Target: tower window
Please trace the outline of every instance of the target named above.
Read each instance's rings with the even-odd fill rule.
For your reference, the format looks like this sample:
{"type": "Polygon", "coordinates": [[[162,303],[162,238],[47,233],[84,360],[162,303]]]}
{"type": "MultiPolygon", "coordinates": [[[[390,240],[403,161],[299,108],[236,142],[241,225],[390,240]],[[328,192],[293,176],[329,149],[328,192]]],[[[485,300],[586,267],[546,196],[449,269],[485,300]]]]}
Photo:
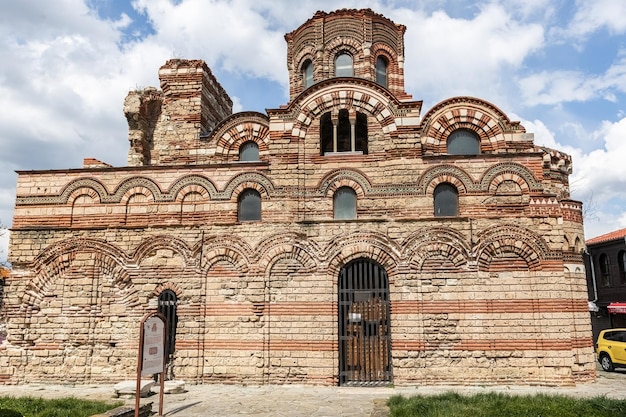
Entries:
{"type": "Polygon", "coordinates": [[[353,77],[353,60],[352,56],[345,52],[340,54],[336,57],[335,64],[335,77],[353,77]]]}
{"type": "Polygon", "coordinates": [[[382,56],[378,56],[376,62],[376,82],[380,85],[386,88],[388,87],[387,80],[387,74],[388,62],[386,58],[382,56]]]}
{"type": "Polygon", "coordinates": [[[480,141],[477,135],[473,131],[466,129],[457,129],[450,134],[447,141],[447,153],[451,155],[476,155],[480,153],[480,141]]]}
{"type": "Polygon", "coordinates": [[[307,88],[313,85],[313,64],[311,60],[306,60],[302,67],[302,71],[303,83],[304,88],[307,88]]]}
{"type": "Polygon", "coordinates": [[[259,192],[253,189],[245,189],[240,195],[238,199],[238,221],[256,221],[261,220],[261,197],[259,192]]]}
{"type": "Polygon", "coordinates": [[[320,128],[321,144],[320,149],[322,155],[329,153],[344,152],[360,152],[364,154],[368,154],[367,145],[368,140],[367,127],[367,115],[354,111],[352,117],[347,109],[341,109],[337,114],[337,118],[333,119],[330,112],[323,114],[320,119],[320,128]]]}
{"type": "Polygon", "coordinates": [[[458,216],[458,191],[452,184],[446,183],[442,183],[437,186],[434,191],[434,214],[436,217],[451,216],[458,216]]]}
{"type": "Polygon", "coordinates": [[[356,193],[351,187],[339,187],[334,194],[333,199],[334,219],[341,220],[349,220],[356,219],[357,213],[356,205],[357,203],[356,193]]]}
{"type": "Polygon", "coordinates": [[[252,141],[247,141],[240,146],[239,153],[239,161],[259,161],[259,148],[256,142],[252,141]]]}

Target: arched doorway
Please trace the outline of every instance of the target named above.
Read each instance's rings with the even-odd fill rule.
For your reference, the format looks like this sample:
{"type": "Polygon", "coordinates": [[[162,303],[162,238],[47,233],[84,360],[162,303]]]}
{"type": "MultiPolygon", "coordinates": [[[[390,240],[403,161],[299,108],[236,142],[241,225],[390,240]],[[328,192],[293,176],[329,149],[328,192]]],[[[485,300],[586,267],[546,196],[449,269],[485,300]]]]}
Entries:
{"type": "Polygon", "coordinates": [[[389,289],[387,273],[381,265],[369,259],[360,258],[350,262],[341,269],[339,276],[338,307],[339,347],[339,385],[384,385],[392,383],[391,346],[389,311],[389,289]]]}
{"type": "Polygon", "coordinates": [[[175,350],[177,324],[178,320],[177,311],[177,297],[173,290],[166,289],[158,296],[158,312],[164,315],[166,319],[166,335],[165,352],[166,364],[165,379],[170,380],[174,379],[173,370],[173,362],[175,350]]]}

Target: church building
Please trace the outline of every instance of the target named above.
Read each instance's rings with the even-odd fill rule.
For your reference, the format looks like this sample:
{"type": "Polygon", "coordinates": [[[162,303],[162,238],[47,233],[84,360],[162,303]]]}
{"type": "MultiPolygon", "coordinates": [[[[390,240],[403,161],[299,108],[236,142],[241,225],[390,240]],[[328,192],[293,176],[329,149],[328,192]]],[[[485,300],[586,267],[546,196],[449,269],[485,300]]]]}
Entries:
{"type": "Polygon", "coordinates": [[[19,171],[9,252],[13,270],[5,280],[0,318],[6,325],[6,340],[0,346],[0,383],[52,382],[111,383],[135,377],[140,321],[147,312],[159,311],[168,317],[167,376],[193,383],[314,384],[332,385],[507,384],[571,385],[596,379],[583,257],[582,203],[570,199],[568,179],[573,166],[570,155],[533,144],[533,135],[493,104],[475,97],[451,97],[423,111],[421,102],[405,91],[405,27],[371,10],[343,10],[319,12],[286,36],[289,79],[289,102],[264,113],[249,111],[232,114],[232,101],[202,60],[170,59],[158,71],[161,87],[129,92],[123,105],[129,128],[128,166],[114,167],[88,157],[80,169],[19,171]]]}

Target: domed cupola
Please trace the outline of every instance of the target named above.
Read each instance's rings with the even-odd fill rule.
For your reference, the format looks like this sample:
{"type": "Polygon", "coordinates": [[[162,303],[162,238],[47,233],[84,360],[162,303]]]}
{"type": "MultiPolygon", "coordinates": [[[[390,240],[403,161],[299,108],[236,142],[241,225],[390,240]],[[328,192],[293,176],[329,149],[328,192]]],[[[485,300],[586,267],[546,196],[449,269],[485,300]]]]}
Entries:
{"type": "Polygon", "coordinates": [[[329,13],[319,11],[305,23],[295,30],[285,35],[288,46],[287,58],[290,86],[290,101],[307,88],[321,81],[337,77],[357,77],[375,82],[390,90],[399,100],[410,99],[404,90],[404,35],[406,28],[369,9],[356,10],[352,9],[343,9],[329,13]]]}

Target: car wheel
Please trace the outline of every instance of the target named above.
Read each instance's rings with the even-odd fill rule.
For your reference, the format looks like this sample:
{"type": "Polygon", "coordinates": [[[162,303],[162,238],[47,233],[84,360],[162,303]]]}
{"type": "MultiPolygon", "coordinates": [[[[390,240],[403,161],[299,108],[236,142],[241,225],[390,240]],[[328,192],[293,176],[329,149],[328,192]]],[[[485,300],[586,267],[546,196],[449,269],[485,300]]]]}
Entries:
{"type": "Polygon", "coordinates": [[[605,354],[602,354],[600,358],[600,363],[603,370],[609,372],[614,370],[614,366],[609,355],[605,354]]]}

